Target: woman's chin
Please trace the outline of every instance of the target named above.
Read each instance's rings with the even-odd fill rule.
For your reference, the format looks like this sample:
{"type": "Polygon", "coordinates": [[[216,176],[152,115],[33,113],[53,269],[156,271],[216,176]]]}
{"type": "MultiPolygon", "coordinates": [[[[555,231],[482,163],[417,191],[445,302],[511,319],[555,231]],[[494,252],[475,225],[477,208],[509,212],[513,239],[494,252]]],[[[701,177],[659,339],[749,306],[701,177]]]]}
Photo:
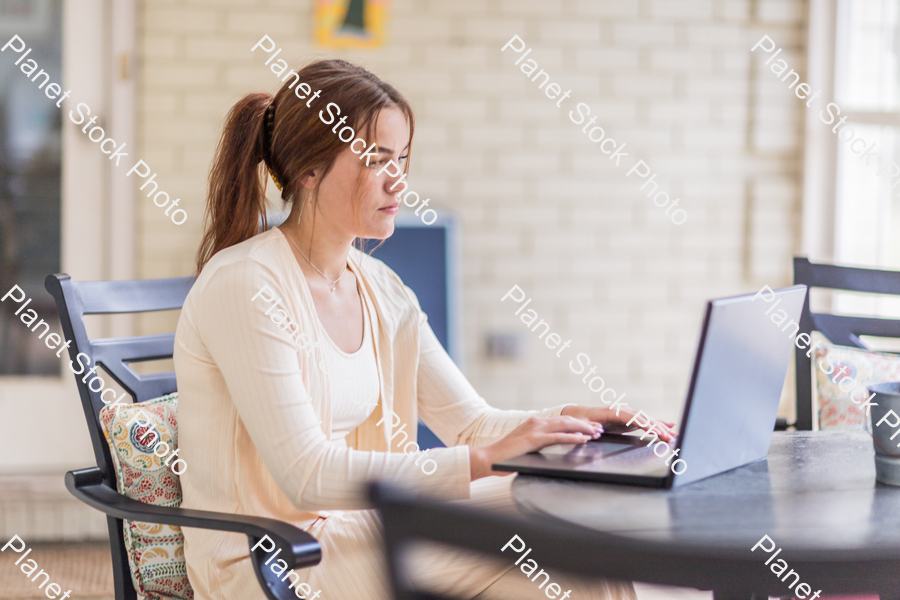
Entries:
{"type": "Polygon", "coordinates": [[[385,239],[389,237],[394,233],[395,225],[396,215],[386,215],[377,221],[370,224],[370,226],[366,228],[366,235],[360,236],[369,239],[385,239]]]}

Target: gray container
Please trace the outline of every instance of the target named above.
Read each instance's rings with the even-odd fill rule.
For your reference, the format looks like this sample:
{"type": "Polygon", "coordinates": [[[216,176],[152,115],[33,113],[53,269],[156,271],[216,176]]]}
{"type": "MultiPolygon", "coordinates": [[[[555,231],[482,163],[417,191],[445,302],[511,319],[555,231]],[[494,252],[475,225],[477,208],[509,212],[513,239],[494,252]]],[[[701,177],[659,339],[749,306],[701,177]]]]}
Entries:
{"type": "Polygon", "coordinates": [[[875,424],[881,421],[892,409],[895,415],[900,415],[900,382],[890,382],[872,385],[868,387],[869,393],[876,393],[871,402],[878,405],[871,407],[871,428],[875,453],[876,479],[883,483],[896,486],[900,485],[900,435],[891,440],[891,437],[900,431],[900,427],[893,424],[900,422],[900,417],[889,416],[879,427],[875,424]]]}

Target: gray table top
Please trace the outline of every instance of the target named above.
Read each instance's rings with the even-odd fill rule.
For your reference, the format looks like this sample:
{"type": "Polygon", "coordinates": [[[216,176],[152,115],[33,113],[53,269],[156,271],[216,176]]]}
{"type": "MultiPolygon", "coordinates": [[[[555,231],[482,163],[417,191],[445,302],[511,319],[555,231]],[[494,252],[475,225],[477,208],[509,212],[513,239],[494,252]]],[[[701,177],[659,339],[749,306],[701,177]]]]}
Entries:
{"type": "Polygon", "coordinates": [[[513,484],[513,498],[523,511],[551,516],[581,526],[644,540],[676,541],[708,548],[749,548],[767,534],[782,548],[818,550],[896,549],[900,554],[900,488],[876,483],[873,444],[869,434],[862,432],[775,432],[767,459],[679,488],[664,490],[519,476],[513,484]]]}

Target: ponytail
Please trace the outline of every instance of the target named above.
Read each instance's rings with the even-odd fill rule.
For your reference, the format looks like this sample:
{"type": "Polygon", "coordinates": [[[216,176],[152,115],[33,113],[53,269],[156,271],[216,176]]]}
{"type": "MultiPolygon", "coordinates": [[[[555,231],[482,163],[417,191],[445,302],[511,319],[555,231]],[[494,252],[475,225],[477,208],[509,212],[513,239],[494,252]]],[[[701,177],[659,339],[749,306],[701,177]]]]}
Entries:
{"type": "Polygon", "coordinates": [[[265,114],[268,107],[273,101],[272,95],[255,92],[244,97],[228,113],[223,133],[218,145],[210,173],[206,217],[206,229],[197,256],[197,269],[198,273],[213,255],[223,249],[251,238],[258,233],[260,220],[266,229],[264,181],[262,174],[264,155],[265,114]]]}

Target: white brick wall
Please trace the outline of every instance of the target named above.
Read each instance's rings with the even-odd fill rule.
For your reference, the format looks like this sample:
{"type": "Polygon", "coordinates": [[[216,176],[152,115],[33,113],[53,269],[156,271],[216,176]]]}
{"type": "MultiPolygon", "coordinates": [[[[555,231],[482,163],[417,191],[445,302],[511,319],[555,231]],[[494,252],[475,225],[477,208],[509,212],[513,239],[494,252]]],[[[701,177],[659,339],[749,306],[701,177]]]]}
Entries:
{"type": "MultiPolygon", "coordinates": [[[[806,4],[800,0],[758,1],[753,16],[746,0],[467,0],[395,1],[387,47],[374,51],[326,51],[312,46],[312,1],[196,0],[181,2],[142,2],[140,16],[139,154],[152,164],[164,189],[181,197],[191,219],[178,230],[149,202],[140,202],[139,275],[146,278],[190,274],[199,237],[207,168],[227,109],[245,92],[275,89],[276,79],[249,48],[265,33],[285,49],[280,56],[298,66],[317,57],[336,56],[360,63],[397,86],[414,103],[418,125],[410,182],[437,207],[455,212],[462,219],[464,331],[468,376],[485,397],[500,407],[538,407],[564,401],[593,402],[590,392],[566,366],[578,351],[588,353],[609,385],[628,394],[631,403],[674,418],[680,409],[705,299],[788,283],[791,255],[799,249],[801,107],[763,68],[752,77],[750,48],[765,32],[776,38],[792,68],[803,71],[806,4]],[[499,299],[515,283],[534,298],[532,306],[571,346],[561,359],[542,345],[499,299]],[[514,33],[525,39],[533,59],[572,95],[559,109],[514,66],[515,56],[499,50],[514,33]],[[567,117],[577,102],[587,102],[610,137],[627,144],[629,156],[618,170],[567,117]],[[690,219],[677,227],[638,189],[642,181],[624,174],[638,157],[650,164],[662,189],[679,198],[690,219]],[[519,332],[524,338],[524,356],[512,363],[483,356],[487,332],[519,332]]],[[[166,317],[144,326],[157,331],[166,317]]]]}

